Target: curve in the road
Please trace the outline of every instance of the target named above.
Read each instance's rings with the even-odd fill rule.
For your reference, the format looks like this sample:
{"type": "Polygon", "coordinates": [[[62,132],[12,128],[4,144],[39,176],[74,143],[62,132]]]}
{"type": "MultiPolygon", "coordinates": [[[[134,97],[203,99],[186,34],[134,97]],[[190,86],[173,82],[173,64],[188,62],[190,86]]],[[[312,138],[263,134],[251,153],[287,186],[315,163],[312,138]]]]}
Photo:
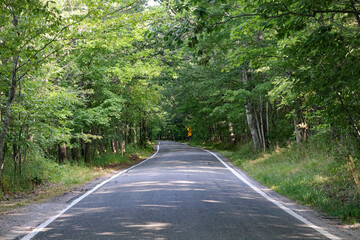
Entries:
{"type": "Polygon", "coordinates": [[[42,224],[22,239],[114,239],[237,239],[340,239],[322,228],[315,225],[265,193],[253,184],[236,170],[228,165],[216,154],[206,150],[168,141],[162,141],[158,144],[156,153],[148,159],[133,167],[118,173],[111,178],[103,182],[74,201],[58,214],[42,224]]]}

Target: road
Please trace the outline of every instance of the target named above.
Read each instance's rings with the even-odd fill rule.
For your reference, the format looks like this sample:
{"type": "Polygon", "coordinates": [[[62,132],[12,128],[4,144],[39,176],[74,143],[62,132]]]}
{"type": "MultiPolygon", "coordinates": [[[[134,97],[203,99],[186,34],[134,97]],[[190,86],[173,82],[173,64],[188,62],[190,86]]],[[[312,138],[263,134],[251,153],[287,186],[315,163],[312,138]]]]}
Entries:
{"type": "Polygon", "coordinates": [[[76,204],[39,232],[33,239],[172,239],[194,239],[198,240],[203,239],[209,240],[222,239],[329,239],[322,234],[283,210],[255,191],[236,176],[213,155],[201,149],[174,142],[161,141],[158,153],[151,159],[111,180],[76,204]]]}

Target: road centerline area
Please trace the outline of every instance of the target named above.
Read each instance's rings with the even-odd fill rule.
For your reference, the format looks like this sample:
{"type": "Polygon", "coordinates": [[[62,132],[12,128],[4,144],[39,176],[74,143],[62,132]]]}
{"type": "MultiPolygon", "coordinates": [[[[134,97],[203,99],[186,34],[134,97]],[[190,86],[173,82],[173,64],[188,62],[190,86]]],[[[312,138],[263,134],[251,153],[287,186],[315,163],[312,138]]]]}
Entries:
{"type": "Polygon", "coordinates": [[[308,226],[298,219],[293,217],[260,194],[248,184],[229,172],[235,170],[225,164],[215,154],[175,142],[167,141],[161,141],[158,146],[157,151],[150,159],[130,169],[125,170],[113,177],[81,199],[46,225],[37,230],[37,234],[24,239],[88,239],[205,239],[327,239],[330,235],[325,236],[319,231],[308,226]]]}

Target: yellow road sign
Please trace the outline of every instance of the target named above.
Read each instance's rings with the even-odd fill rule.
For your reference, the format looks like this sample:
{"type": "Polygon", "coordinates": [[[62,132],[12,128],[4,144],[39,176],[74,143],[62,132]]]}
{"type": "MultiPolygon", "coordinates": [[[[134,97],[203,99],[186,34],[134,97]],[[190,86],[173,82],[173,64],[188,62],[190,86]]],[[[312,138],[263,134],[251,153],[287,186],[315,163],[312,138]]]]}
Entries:
{"type": "Polygon", "coordinates": [[[187,128],[188,133],[188,137],[191,137],[192,135],[191,128],[189,125],[187,128]]]}

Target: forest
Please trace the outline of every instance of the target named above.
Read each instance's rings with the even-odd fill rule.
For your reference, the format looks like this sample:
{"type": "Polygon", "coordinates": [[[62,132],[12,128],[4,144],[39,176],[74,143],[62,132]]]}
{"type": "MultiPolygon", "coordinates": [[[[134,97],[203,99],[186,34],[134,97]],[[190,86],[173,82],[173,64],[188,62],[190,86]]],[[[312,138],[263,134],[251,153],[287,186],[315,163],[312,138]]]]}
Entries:
{"type": "MultiPolygon", "coordinates": [[[[282,156],[288,169],[284,176],[295,175],[289,159],[305,166],[307,172],[314,172],[309,183],[304,184],[304,176],[295,184],[293,179],[285,189],[273,187],[284,195],[291,189],[295,194],[292,199],[318,207],[330,214],[347,219],[360,219],[360,98],[360,1],[310,0],[305,1],[275,0],[211,0],[158,0],[154,1],[138,0],[0,0],[0,199],[7,194],[30,191],[38,186],[52,181],[51,173],[65,174],[63,170],[95,166],[102,159],[126,155],[137,149],[145,149],[159,139],[191,142],[195,145],[204,145],[224,151],[236,158],[234,163],[252,172],[260,158],[280,168],[275,156],[282,156]],[[317,161],[304,163],[303,159],[311,155],[317,161]],[[308,185],[310,193],[299,187],[308,185]],[[327,209],[335,204],[337,209],[327,209]],[[246,160],[239,153],[250,157],[246,160]],[[190,126],[192,135],[187,135],[190,126]]],[[[274,186],[280,179],[255,172],[255,178],[274,186]]]]}

